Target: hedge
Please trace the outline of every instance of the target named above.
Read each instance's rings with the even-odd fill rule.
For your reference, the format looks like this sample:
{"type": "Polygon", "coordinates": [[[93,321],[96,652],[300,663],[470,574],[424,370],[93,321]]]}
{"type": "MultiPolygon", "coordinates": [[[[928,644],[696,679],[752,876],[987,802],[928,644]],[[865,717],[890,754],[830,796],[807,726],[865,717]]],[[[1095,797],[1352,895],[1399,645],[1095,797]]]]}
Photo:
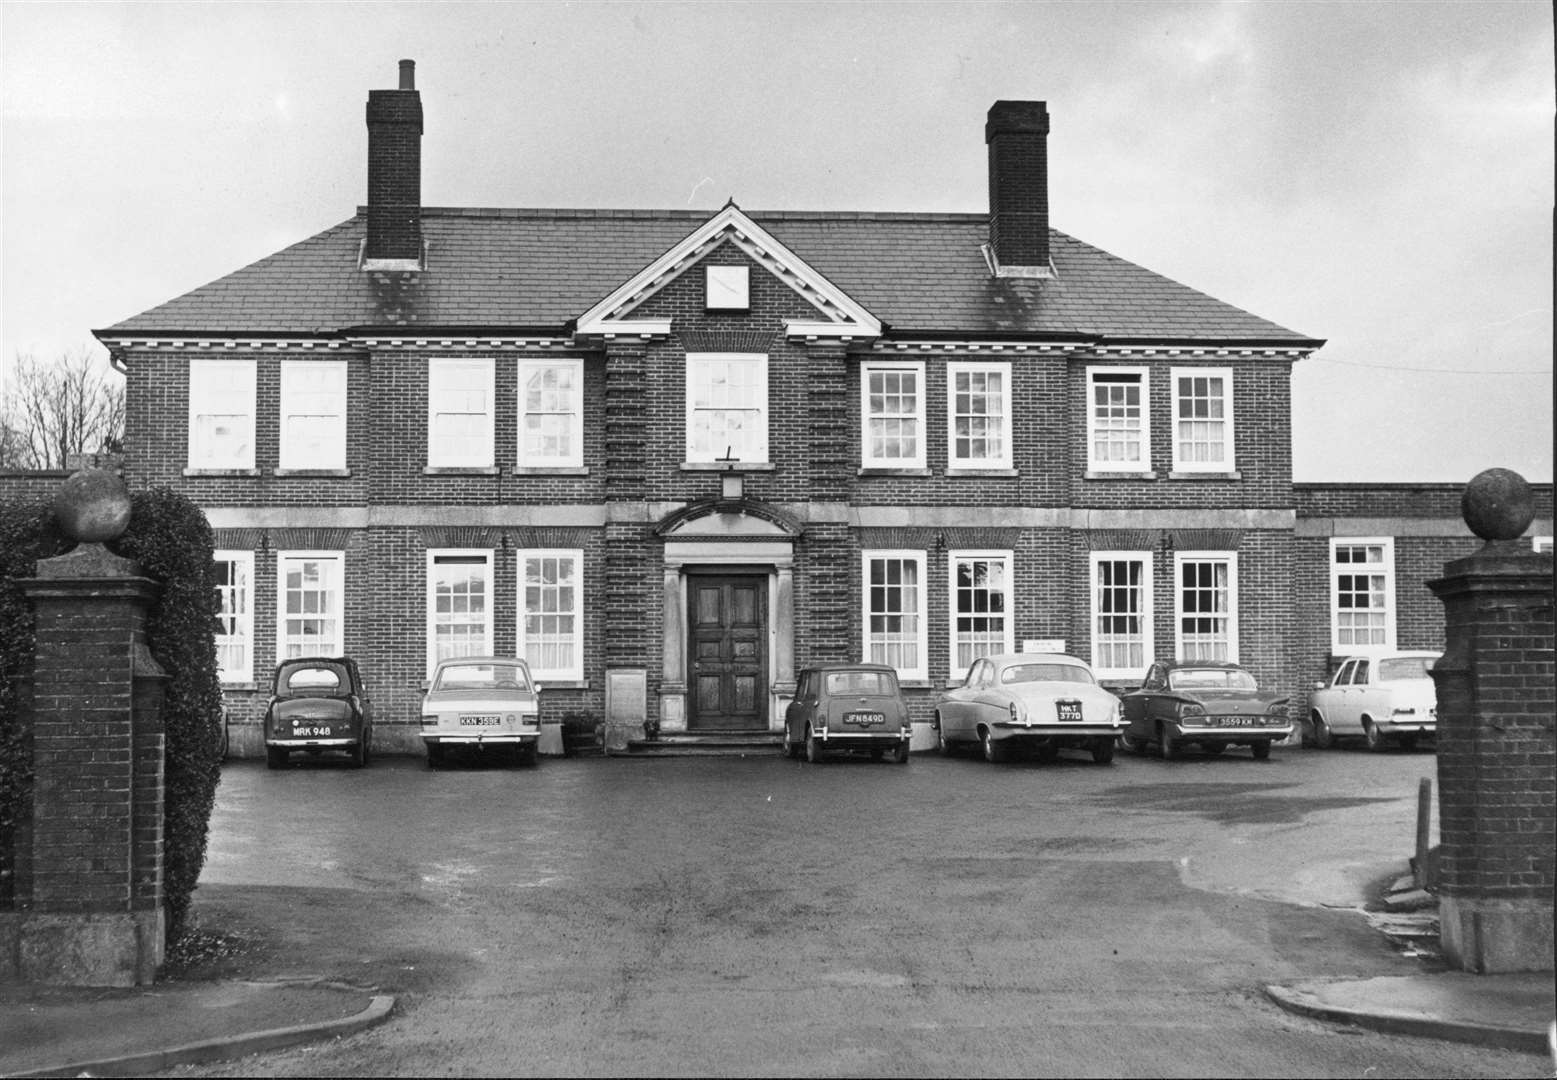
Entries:
{"type": "MultiPolygon", "coordinates": [[[[214,536],[200,508],[178,493],[162,487],[132,492],[132,515],[128,530],[110,549],[139,563],[144,574],[162,584],[161,594],[148,614],[148,646],[167,676],[165,706],[164,889],[169,943],[177,940],[186,930],[189,910],[205,856],[210,817],[220,776],[221,697],[215,646],[214,536]]],[[[30,673],[33,641],[33,612],[12,581],[0,582],[0,771],[7,778],[0,786],[0,874],[14,866],[14,824],[27,807],[31,765],[19,722],[16,675],[30,673]]],[[[70,546],[55,526],[47,503],[3,508],[0,518],[0,578],[33,577],[35,560],[60,553],[70,546]]],[[[0,892],[0,904],[15,900],[0,892]]]]}

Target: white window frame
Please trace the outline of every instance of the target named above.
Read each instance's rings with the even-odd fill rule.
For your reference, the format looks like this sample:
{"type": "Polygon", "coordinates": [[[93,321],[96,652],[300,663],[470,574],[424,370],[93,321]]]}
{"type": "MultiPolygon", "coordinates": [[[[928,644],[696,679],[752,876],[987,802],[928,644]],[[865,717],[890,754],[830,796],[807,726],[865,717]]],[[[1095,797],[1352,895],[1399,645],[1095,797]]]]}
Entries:
{"type": "Polygon", "coordinates": [[[439,650],[438,628],[441,622],[438,610],[438,566],[457,559],[462,561],[456,565],[480,565],[484,599],[484,617],[481,621],[481,633],[473,647],[462,652],[449,652],[447,657],[492,655],[494,650],[495,598],[494,552],[490,549],[468,548],[439,548],[427,550],[425,559],[426,671],[430,679],[440,657],[439,650]]]}
{"type": "Polygon", "coordinates": [[[1394,537],[1334,537],[1330,539],[1329,558],[1328,604],[1330,609],[1331,649],[1333,654],[1342,656],[1365,655],[1389,650],[1395,648],[1397,612],[1395,582],[1394,537]],[[1339,579],[1343,574],[1354,575],[1353,566],[1378,566],[1377,573],[1384,578],[1384,641],[1365,643],[1342,643],[1340,631],[1340,604],[1339,579]],[[1338,550],[1343,547],[1366,547],[1379,546],[1381,550],[1381,562],[1377,564],[1337,563],[1338,550]]]}
{"type": "Polygon", "coordinates": [[[573,548],[518,549],[516,567],[518,655],[528,661],[533,676],[538,680],[567,681],[582,681],[584,677],[584,650],[585,566],[583,549],[573,548]],[[528,619],[531,613],[528,602],[527,560],[553,558],[570,560],[573,565],[573,604],[570,611],[541,612],[541,614],[570,614],[573,620],[571,639],[572,663],[564,667],[548,667],[531,658],[528,619]]]}
{"type": "Polygon", "coordinates": [[[574,357],[519,359],[516,395],[517,407],[517,465],[523,468],[581,468],[583,463],[584,403],[584,360],[574,357]],[[548,371],[567,369],[573,378],[571,391],[542,391],[546,393],[566,394],[566,409],[532,409],[528,408],[527,381],[548,371]],[[566,449],[560,454],[527,453],[526,448],[526,420],[532,416],[560,417],[565,433],[566,449]]]}
{"type": "Polygon", "coordinates": [[[257,360],[250,358],[192,358],[189,362],[188,444],[188,468],[196,470],[253,470],[255,464],[257,360]],[[222,453],[217,428],[224,419],[227,426],[239,432],[222,453]]]}
{"type": "Polygon", "coordinates": [[[1170,392],[1172,400],[1172,426],[1173,472],[1228,473],[1235,471],[1234,371],[1232,367],[1175,367],[1170,370],[1170,392]],[[1224,458],[1220,461],[1193,461],[1184,459],[1183,450],[1187,442],[1181,435],[1181,425],[1198,422],[1199,418],[1183,416],[1182,410],[1186,399],[1181,395],[1179,381],[1183,378],[1222,379],[1222,416],[1219,421],[1223,429],[1222,446],[1224,458]]]}
{"type": "MultiPolygon", "coordinates": [[[[1012,422],[1012,364],[1007,361],[952,361],[947,364],[946,400],[947,404],[947,468],[960,469],[1010,469],[1013,461],[1011,440],[1012,422]],[[977,375],[999,375],[1002,389],[998,395],[1000,409],[996,422],[996,430],[990,437],[998,439],[1000,453],[985,457],[957,457],[958,433],[957,424],[960,414],[957,409],[958,396],[957,379],[959,375],[977,375]]],[[[972,416],[989,414],[968,414],[972,416]]]]}
{"type": "Polygon", "coordinates": [[[218,584],[218,623],[222,628],[216,636],[219,664],[219,680],[224,684],[240,684],[253,682],[254,643],[254,551],[219,549],[213,552],[213,562],[232,564],[235,568],[233,584],[218,584]],[[236,664],[221,665],[220,660],[229,650],[235,650],[239,659],[236,664]]]}
{"type": "Polygon", "coordinates": [[[489,357],[432,357],[428,359],[427,465],[431,468],[490,468],[494,461],[495,405],[495,360],[489,357]],[[471,448],[463,452],[451,445],[439,434],[445,430],[458,438],[459,443],[469,442],[471,448]],[[464,401],[459,399],[460,391],[450,384],[458,375],[467,376],[464,401]],[[465,440],[463,432],[474,428],[472,439],[465,440]]]}
{"type": "Polygon", "coordinates": [[[687,354],[685,388],[686,462],[708,464],[723,461],[726,450],[743,464],[765,464],[769,462],[769,398],[768,357],[766,353],[736,352],[701,352],[687,354]],[[698,407],[698,388],[703,385],[698,373],[719,365],[750,364],[755,370],[754,385],[757,391],[757,400],[750,405],[726,409],[716,409],[710,405],[698,407]],[[753,412],[756,418],[754,435],[739,446],[723,436],[715,440],[719,446],[710,445],[707,452],[698,448],[698,416],[706,412],[753,412]]]}
{"type": "Polygon", "coordinates": [[[865,661],[887,663],[888,643],[872,635],[872,617],[894,615],[913,620],[911,635],[903,635],[905,643],[913,648],[917,663],[910,666],[893,665],[897,669],[900,680],[929,680],[927,598],[928,586],[926,553],[921,550],[882,549],[861,551],[862,656],[865,661]],[[913,610],[878,612],[872,609],[873,589],[871,574],[872,562],[890,560],[914,565],[917,578],[913,610]]]}
{"type": "Polygon", "coordinates": [[[1088,472],[1125,473],[1148,473],[1152,470],[1151,437],[1150,368],[1143,366],[1111,366],[1090,366],[1086,368],[1086,397],[1087,467],[1088,472]],[[1095,397],[1096,388],[1100,383],[1100,377],[1114,377],[1130,375],[1139,386],[1139,461],[1125,461],[1101,460],[1096,456],[1097,441],[1103,430],[1099,422],[1095,397]]]}
{"type": "Polygon", "coordinates": [[[1123,679],[1139,679],[1155,660],[1154,615],[1154,553],[1148,550],[1094,550],[1089,555],[1089,590],[1091,597],[1091,661],[1095,674],[1100,678],[1123,679]],[[1139,618],[1141,622],[1140,643],[1143,658],[1138,666],[1110,666],[1103,663],[1100,646],[1103,635],[1100,624],[1105,617],[1119,617],[1119,612],[1104,612],[1099,568],[1103,563],[1138,562],[1141,566],[1139,618]]]}
{"type": "Polygon", "coordinates": [[[927,394],[925,364],[920,361],[867,361],[860,364],[861,464],[862,468],[922,469],[926,467],[927,421],[927,394]],[[873,414],[871,406],[871,377],[873,373],[910,373],[914,376],[916,407],[912,413],[873,414]],[[907,420],[912,424],[915,452],[912,456],[875,456],[873,452],[872,422],[877,418],[887,420],[907,420]]]}
{"type": "Polygon", "coordinates": [[[276,552],[276,658],[278,662],[290,658],[287,646],[287,570],[290,563],[316,562],[334,567],[333,602],[328,609],[317,613],[320,619],[333,620],[335,632],[326,639],[321,636],[323,643],[319,649],[296,654],[300,656],[344,656],[345,564],[345,552],[338,550],[289,550],[276,552]]]}
{"type": "MultiPolygon", "coordinates": [[[[1239,663],[1238,557],[1236,552],[1207,550],[1199,551],[1176,551],[1174,555],[1173,581],[1175,621],[1174,632],[1176,658],[1183,660],[1200,660],[1239,663]],[[1223,657],[1191,657],[1186,654],[1186,638],[1183,621],[1191,614],[1185,610],[1185,587],[1182,574],[1186,564],[1224,565],[1227,569],[1226,598],[1227,610],[1219,615],[1226,620],[1226,637],[1227,655],[1223,657]]],[[[1195,613],[1201,618],[1205,613],[1195,613]]]]}
{"type": "Polygon", "coordinates": [[[962,550],[948,552],[947,575],[948,588],[947,595],[948,656],[949,678],[956,680],[964,678],[972,660],[995,653],[1010,653],[1015,651],[1014,567],[1014,553],[1009,550],[962,550]],[[958,568],[960,564],[974,561],[999,562],[1004,566],[1004,587],[999,591],[1003,598],[1003,625],[999,647],[994,650],[986,646],[982,651],[976,648],[971,655],[970,664],[959,664],[958,601],[958,568]]]}
{"type": "Polygon", "coordinates": [[[348,365],[346,360],[282,360],[280,368],[279,468],[283,470],[344,470],[347,466],[347,423],[348,365]],[[311,440],[293,430],[294,423],[312,420],[322,430],[319,437],[311,440]]]}

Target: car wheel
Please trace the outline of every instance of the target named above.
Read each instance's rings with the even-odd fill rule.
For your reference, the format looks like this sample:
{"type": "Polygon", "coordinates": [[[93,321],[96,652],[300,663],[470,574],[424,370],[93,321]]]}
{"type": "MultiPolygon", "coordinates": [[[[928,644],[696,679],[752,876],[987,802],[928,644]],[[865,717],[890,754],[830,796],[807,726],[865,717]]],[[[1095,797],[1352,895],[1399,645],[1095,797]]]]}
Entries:
{"type": "Polygon", "coordinates": [[[1251,749],[1254,759],[1261,761],[1268,760],[1271,753],[1271,741],[1259,741],[1252,744],[1251,749]]]}
{"type": "Polygon", "coordinates": [[[366,763],[365,742],[360,739],[349,749],[349,758],[351,767],[361,769],[366,763]]]}
{"type": "Polygon", "coordinates": [[[1003,760],[1004,754],[997,741],[993,739],[989,728],[982,728],[979,733],[983,756],[986,762],[994,763],[1003,760]]]}
{"type": "Polygon", "coordinates": [[[1159,746],[1162,758],[1166,760],[1173,760],[1179,757],[1182,749],[1182,745],[1178,737],[1166,728],[1160,728],[1159,733],[1159,746]]]}
{"type": "Polygon", "coordinates": [[[1210,756],[1216,756],[1221,754],[1226,748],[1226,744],[1218,743],[1210,743],[1206,744],[1202,744],[1202,748],[1205,753],[1210,756]]]}
{"type": "Polygon", "coordinates": [[[946,737],[944,726],[938,715],[936,723],[937,744],[939,752],[945,756],[954,756],[956,752],[956,746],[946,737]]]}
{"type": "Polygon", "coordinates": [[[1385,750],[1387,745],[1386,737],[1376,724],[1366,718],[1363,722],[1367,746],[1370,751],[1381,752],[1385,750]]]}
{"type": "Polygon", "coordinates": [[[894,748],[892,761],[898,764],[907,764],[910,757],[910,740],[905,738],[899,741],[894,748]]]}
{"type": "Polygon", "coordinates": [[[1124,748],[1137,755],[1143,754],[1147,747],[1147,741],[1142,739],[1126,735],[1122,735],[1120,740],[1124,748]]]}
{"type": "Polygon", "coordinates": [[[289,752],[285,747],[266,746],[266,753],[267,768],[272,769],[281,769],[286,767],[288,763],[289,752]]]}
{"type": "Polygon", "coordinates": [[[1315,714],[1312,718],[1312,745],[1319,749],[1328,749],[1333,745],[1334,739],[1332,731],[1321,716],[1315,714]]]}
{"type": "Polygon", "coordinates": [[[805,735],[805,755],[808,762],[817,763],[821,761],[824,753],[822,745],[816,738],[812,730],[808,724],[805,735]]]}
{"type": "Polygon", "coordinates": [[[788,759],[794,759],[798,757],[800,752],[800,748],[791,737],[791,731],[789,725],[786,720],[783,732],[781,750],[784,756],[788,759]]]}
{"type": "Polygon", "coordinates": [[[445,760],[445,754],[442,746],[435,743],[426,744],[427,762],[429,768],[437,768],[443,764],[445,760]]]}
{"type": "Polygon", "coordinates": [[[539,757],[538,748],[538,744],[531,744],[522,750],[521,755],[521,763],[528,766],[533,767],[537,766],[539,757]]]}
{"type": "Polygon", "coordinates": [[[372,758],[372,728],[368,727],[363,731],[362,753],[363,765],[368,764],[372,758]]]}
{"type": "Polygon", "coordinates": [[[1097,764],[1109,764],[1114,760],[1116,743],[1114,738],[1107,736],[1099,736],[1092,742],[1091,752],[1093,761],[1097,764]]]}

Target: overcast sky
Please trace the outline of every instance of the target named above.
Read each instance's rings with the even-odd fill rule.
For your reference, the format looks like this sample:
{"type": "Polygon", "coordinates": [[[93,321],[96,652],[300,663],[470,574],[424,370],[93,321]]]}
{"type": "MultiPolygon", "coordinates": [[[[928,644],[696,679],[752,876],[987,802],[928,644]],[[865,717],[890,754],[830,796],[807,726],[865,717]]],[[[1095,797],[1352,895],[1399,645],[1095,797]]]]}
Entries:
{"type": "Polygon", "coordinates": [[[1552,480],[1554,18],[1550,3],[833,3],[624,4],[0,3],[3,95],[3,265],[0,358],[93,345],[90,330],[111,325],[348,218],[365,198],[366,92],[396,86],[398,59],[414,58],[425,111],[423,198],[426,205],[716,209],[731,196],[746,210],[988,211],[983,117],[997,98],[1048,101],[1051,223],[1064,232],[1328,344],[1294,371],[1294,462],[1297,479],[1462,481],[1494,464],[1552,480]]]}

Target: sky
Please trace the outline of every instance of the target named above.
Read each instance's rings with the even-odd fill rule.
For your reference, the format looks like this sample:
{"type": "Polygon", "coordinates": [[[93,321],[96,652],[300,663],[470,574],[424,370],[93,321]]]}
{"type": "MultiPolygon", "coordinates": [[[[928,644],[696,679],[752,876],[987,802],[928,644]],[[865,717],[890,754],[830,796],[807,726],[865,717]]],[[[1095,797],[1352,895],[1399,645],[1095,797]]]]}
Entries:
{"type": "Polygon", "coordinates": [[[1531,2],[981,3],[34,3],[0,2],[0,364],[96,346],[91,334],[349,218],[366,196],[366,92],[396,87],[400,58],[413,58],[424,107],[423,203],[436,206],[717,209],[732,196],[744,210],[988,211],[984,115],[996,99],[1047,100],[1052,227],[1327,344],[1293,372],[1294,472],[1298,481],[1465,481],[1488,466],[1512,468],[1534,482],[1553,480],[1553,5],[1531,2]]]}

